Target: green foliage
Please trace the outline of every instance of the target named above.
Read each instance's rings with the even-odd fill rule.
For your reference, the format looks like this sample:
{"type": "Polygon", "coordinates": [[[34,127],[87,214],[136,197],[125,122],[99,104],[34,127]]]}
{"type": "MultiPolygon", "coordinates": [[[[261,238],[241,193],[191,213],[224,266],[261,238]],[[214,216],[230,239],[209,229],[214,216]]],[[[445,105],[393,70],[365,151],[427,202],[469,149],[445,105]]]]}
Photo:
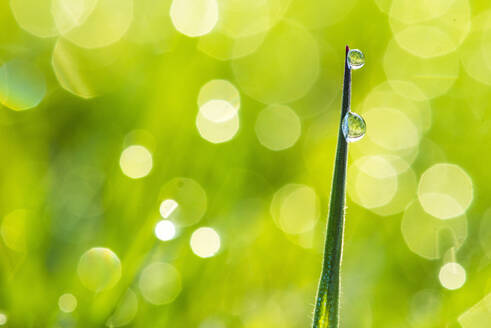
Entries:
{"type": "Polygon", "coordinates": [[[346,180],[346,176],[348,152],[348,143],[343,133],[342,124],[343,120],[350,110],[351,94],[351,69],[348,64],[348,55],[349,47],[346,45],[346,53],[342,103],[338,137],[332,184],[325,249],[323,265],[316,300],[316,306],[314,311],[313,328],[335,328],[339,327],[339,311],[341,259],[342,254],[345,216],[346,180]]]}

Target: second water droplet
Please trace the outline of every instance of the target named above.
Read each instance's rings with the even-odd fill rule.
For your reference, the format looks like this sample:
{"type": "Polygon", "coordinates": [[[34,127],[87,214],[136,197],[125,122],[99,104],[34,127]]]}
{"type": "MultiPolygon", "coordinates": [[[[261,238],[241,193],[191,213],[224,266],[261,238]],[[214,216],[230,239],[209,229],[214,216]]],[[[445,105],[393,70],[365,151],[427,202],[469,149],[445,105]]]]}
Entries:
{"type": "Polygon", "coordinates": [[[352,142],[360,140],[365,134],[366,130],[366,124],[363,118],[359,115],[350,111],[345,115],[345,116],[342,122],[342,128],[343,134],[347,142],[352,142]]]}

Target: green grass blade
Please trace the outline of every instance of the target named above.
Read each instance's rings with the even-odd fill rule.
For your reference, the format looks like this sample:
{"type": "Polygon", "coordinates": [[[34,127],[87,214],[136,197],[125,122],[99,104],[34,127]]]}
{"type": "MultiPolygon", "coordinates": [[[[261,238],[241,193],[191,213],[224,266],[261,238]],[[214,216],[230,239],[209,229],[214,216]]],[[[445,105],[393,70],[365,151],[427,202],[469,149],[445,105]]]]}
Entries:
{"type": "Polygon", "coordinates": [[[342,130],[342,121],[344,117],[349,110],[351,94],[351,70],[348,65],[347,59],[349,48],[347,45],[345,59],[345,66],[342,104],[337,147],[334,169],[328,220],[327,235],[326,239],[323,266],[316,299],[313,324],[313,328],[338,328],[339,324],[339,306],[340,270],[342,254],[344,223],[347,156],[348,144],[344,137],[342,130]]]}

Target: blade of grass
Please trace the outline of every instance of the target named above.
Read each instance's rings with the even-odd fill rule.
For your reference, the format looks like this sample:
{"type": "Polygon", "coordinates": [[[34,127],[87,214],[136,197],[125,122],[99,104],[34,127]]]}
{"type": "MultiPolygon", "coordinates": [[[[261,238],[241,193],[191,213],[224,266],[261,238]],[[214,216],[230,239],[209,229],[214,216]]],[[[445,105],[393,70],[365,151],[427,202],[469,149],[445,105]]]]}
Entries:
{"type": "Polygon", "coordinates": [[[341,114],[338,136],[337,150],[335,160],[328,219],[327,235],[325,244],[325,248],[322,271],[317,294],[314,313],[313,328],[338,328],[339,324],[339,304],[340,272],[342,253],[344,226],[345,198],[348,143],[344,137],[342,129],[342,122],[344,117],[348,112],[350,107],[351,89],[351,70],[348,64],[348,55],[349,47],[346,45],[345,65],[341,114]]]}

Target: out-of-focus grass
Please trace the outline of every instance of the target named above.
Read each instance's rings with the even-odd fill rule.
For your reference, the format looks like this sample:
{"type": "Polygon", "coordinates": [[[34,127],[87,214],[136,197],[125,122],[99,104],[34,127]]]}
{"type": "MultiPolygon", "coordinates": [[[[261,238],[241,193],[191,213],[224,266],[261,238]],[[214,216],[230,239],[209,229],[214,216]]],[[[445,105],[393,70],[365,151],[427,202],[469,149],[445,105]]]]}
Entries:
{"type": "MultiPolygon", "coordinates": [[[[32,6],[50,1],[0,1],[0,309],[9,327],[102,327],[130,288],[137,300],[137,308],[129,299],[117,319],[131,327],[306,327],[311,323],[315,290],[320,271],[333,159],[338,127],[343,55],[338,52],[346,43],[363,50],[369,62],[353,82],[352,109],[367,118],[367,136],[351,147],[348,165],[347,210],[341,315],[341,327],[486,327],[490,313],[485,298],[490,292],[490,187],[489,160],[491,64],[487,57],[491,37],[489,4],[485,1],[407,1],[352,1],[320,3],[316,1],[267,1],[252,5],[249,1],[220,1],[211,33],[192,38],[169,16],[171,1],[134,1],[131,15],[114,1],[99,0],[97,9],[102,22],[77,34],[53,25],[48,38],[36,36],[53,13],[49,4],[44,9],[32,6]],[[213,79],[227,79],[240,93],[240,108],[235,116],[239,129],[205,122],[196,127],[200,88],[213,79]],[[77,272],[81,256],[92,247],[108,248],[120,259],[121,275],[114,286],[96,293],[84,286],[77,272]],[[143,145],[152,156],[151,171],[141,179],[132,179],[120,169],[121,153],[131,145],[143,145]],[[190,246],[191,235],[200,227],[212,227],[220,237],[220,249],[209,258],[198,257],[190,246]],[[161,218],[160,203],[171,195],[180,205],[168,219],[176,224],[176,238],[166,242],[156,239],[153,228],[161,218]],[[170,193],[164,187],[177,176],[194,180],[206,194],[206,209],[198,210],[204,198],[186,184],[170,193]],[[154,263],[172,264],[178,278],[169,273],[145,280],[141,272],[154,263]],[[466,271],[465,283],[454,290],[444,288],[461,281],[462,275],[439,271],[449,262],[456,262],[466,271]],[[69,305],[58,300],[68,292],[77,299],[76,308],[68,314],[69,305]],[[13,10],[14,3],[24,9],[34,8],[33,16],[13,10]]],[[[198,235],[198,249],[205,251],[217,241],[198,235]]],[[[124,164],[139,172],[146,164],[137,157],[124,164]]],[[[203,26],[214,22],[212,9],[203,26]]]]}

